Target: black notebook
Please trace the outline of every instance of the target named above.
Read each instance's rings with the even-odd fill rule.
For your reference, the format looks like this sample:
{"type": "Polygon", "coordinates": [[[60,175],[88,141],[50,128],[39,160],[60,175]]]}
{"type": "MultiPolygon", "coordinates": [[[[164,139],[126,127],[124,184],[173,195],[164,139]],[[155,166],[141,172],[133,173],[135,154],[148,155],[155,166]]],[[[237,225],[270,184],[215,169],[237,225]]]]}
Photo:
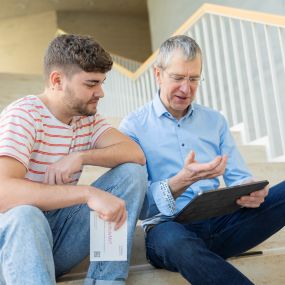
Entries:
{"type": "Polygon", "coordinates": [[[210,218],[220,216],[231,213],[235,211],[241,207],[236,203],[236,200],[243,196],[249,195],[252,192],[257,191],[262,189],[270,183],[266,180],[255,182],[234,186],[222,188],[203,192],[201,192],[196,196],[178,213],[174,219],[176,222],[186,223],[210,218]]]}

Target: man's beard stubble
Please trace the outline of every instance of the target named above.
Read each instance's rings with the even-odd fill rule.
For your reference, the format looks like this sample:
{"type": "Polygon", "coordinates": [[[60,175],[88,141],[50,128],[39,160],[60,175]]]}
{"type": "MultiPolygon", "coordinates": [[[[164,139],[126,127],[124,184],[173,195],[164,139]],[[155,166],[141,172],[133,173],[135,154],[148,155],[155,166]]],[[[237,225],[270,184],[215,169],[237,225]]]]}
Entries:
{"type": "MultiPolygon", "coordinates": [[[[97,110],[97,105],[95,109],[96,110],[88,110],[89,102],[83,104],[77,97],[76,99],[75,93],[71,88],[67,87],[66,88],[66,94],[64,98],[65,102],[65,103],[74,115],[75,116],[92,116],[96,114],[97,110]]],[[[94,101],[94,100],[95,99],[91,100],[94,101]]]]}

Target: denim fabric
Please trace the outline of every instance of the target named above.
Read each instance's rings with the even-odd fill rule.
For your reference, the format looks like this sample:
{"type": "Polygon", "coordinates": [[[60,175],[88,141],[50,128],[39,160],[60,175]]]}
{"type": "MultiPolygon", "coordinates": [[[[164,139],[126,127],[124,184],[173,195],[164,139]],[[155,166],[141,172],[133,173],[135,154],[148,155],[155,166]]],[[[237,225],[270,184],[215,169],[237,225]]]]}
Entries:
{"type": "Polygon", "coordinates": [[[258,208],[242,208],[232,214],[199,222],[185,224],[181,224],[171,221],[159,224],[154,227],[147,233],[146,240],[147,257],[151,264],[159,268],[164,268],[171,271],[180,272],[185,279],[189,281],[192,285],[205,285],[209,284],[214,285],[245,285],[253,283],[234,267],[225,260],[225,259],[242,253],[257,245],[275,233],[283,227],[285,223],[285,181],[271,188],[268,196],[263,204],[258,208]]]}
{"type": "Polygon", "coordinates": [[[24,205],[16,207],[8,211],[4,214],[0,214],[0,258],[1,262],[0,281],[0,285],[27,285],[50,284],[55,284],[54,263],[52,255],[52,236],[50,227],[43,213],[36,207],[24,205]]]}
{"type": "MultiPolygon", "coordinates": [[[[89,254],[90,244],[89,224],[90,216],[90,209],[84,204],[53,211],[43,212],[32,206],[18,206],[0,215],[0,258],[1,262],[0,273],[0,284],[17,285],[48,285],[55,284],[55,278],[61,276],[83,260],[89,254]]],[[[138,216],[140,211],[147,186],[146,168],[136,164],[128,163],[119,166],[109,171],[95,182],[93,186],[103,189],[125,200],[128,213],[128,261],[130,259],[132,240],[138,216]]],[[[129,261],[123,262],[91,262],[88,271],[85,284],[108,285],[124,285],[128,275],[129,261]]]]}

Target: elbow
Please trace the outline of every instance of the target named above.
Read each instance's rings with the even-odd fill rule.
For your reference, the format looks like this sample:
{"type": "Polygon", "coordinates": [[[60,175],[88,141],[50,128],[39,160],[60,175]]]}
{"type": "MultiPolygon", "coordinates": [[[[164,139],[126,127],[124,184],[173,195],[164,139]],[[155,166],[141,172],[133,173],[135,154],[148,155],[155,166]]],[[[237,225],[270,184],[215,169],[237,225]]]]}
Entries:
{"type": "Polygon", "coordinates": [[[146,163],[146,159],[144,154],[143,151],[139,150],[135,157],[135,161],[134,162],[141,165],[142,166],[144,166],[146,163]]]}
{"type": "Polygon", "coordinates": [[[0,213],[4,213],[7,209],[7,203],[6,199],[7,200],[5,195],[4,194],[3,192],[2,194],[0,189],[0,202],[1,200],[0,205],[0,213]]]}
{"type": "Polygon", "coordinates": [[[142,155],[139,160],[138,163],[139,164],[143,166],[146,164],[146,159],[144,155],[142,155]]]}
{"type": "Polygon", "coordinates": [[[146,164],[146,158],[144,153],[140,146],[138,144],[134,143],[134,147],[135,146],[133,149],[134,151],[132,155],[133,162],[139,164],[143,166],[146,164]]]}

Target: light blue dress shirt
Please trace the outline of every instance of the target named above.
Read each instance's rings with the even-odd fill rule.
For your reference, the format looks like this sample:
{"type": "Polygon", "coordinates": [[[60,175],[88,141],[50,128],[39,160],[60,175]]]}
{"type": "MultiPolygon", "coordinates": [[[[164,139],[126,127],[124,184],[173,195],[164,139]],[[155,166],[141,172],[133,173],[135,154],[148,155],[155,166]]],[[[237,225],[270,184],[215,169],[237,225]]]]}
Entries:
{"type": "Polygon", "coordinates": [[[229,186],[239,184],[252,177],[243,160],[238,150],[232,137],[227,123],[224,117],[218,112],[206,107],[196,104],[192,104],[185,116],[178,120],[169,113],[161,101],[159,95],[156,95],[153,100],[138,110],[132,113],[123,120],[120,126],[120,130],[139,144],[145,153],[147,164],[149,186],[141,214],[140,218],[145,220],[144,227],[148,224],[155,224],[170,219],[186,205],[198,192],[210,190],[218,188],[220,183],[218,178],[200,180],[191,185],[187,190],[174,201],[169,188],[165,190],[165,185],[164,181],[177,174],[183,167],[186,156],[192,149],[195,153],[195,158],[198,162],[203,163],[211,161],[218,155],[227,155],[228,159],[226,169],[223,177],[226,185],[229,186]]]}

